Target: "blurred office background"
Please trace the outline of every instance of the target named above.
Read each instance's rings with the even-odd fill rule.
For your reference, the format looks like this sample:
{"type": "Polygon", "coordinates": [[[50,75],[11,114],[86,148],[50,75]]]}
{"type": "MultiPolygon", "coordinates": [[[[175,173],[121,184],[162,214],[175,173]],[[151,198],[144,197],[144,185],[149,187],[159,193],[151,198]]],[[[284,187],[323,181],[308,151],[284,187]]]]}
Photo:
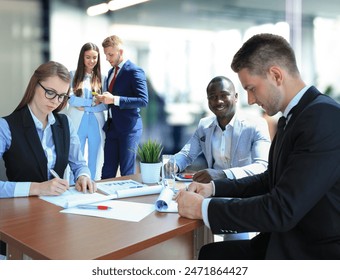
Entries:
{"type": "MultiPolygon", "coordinates": [[[[1,64],[0,75],[1,91],[0,116],[7,115],[13,110],[21,99],[31,74],[38,65],[48,60],[56,60],[66,65],[70,70],[75,69],[80,49],[83,44],[89,41],[96,43],[101,48],[101,43],[105,37],[115,34],[125,40],[126,56],[144,69],[148,78],[150,102],[148,107],[142,111],[144,126],[143,140],[149,137],[157,138],[164,143],[167,152],[177,152],[189,138],[201,117],[209,114],[206,97],[206,85],[215,75],[226,75],[234,81],[240,96],[239,109],[251,114],[262,114],[257,106],[247,106],[247,97],[230,65],[233,55],[245,40],[258,32],[269,32],[282,35],[290,41],[296,52],[298,62],[302,75],[306,82],[316,85],[320,90],[339,100],[340,83],[340,5],[333,0],[239,0],[152,0],[129,7],[95,16],[88,16],[87,10],[90,6],[109,2],[96,0],[0,0],[0,25],[1,39],[0,50],[1,64]]],[[[110,66],[101,52],[102,71],[106,74],[110,66]]]]}

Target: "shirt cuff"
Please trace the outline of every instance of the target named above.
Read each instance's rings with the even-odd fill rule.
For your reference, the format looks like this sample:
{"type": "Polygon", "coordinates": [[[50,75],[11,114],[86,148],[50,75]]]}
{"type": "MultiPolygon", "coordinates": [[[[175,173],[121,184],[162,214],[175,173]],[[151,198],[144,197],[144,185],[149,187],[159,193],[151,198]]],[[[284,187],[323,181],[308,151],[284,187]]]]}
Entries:
{"type": "Polygon", "coordinates": [[[235,179],[235,177],[233,173],[228,169],[224,170],[223,170],[225,174],[228,179],[235,179]]]}
{"type": "Polygon", "coordinates": [[[212,187],[212,196],[215,196],[215,186],[214,181],[211,181],[212,187]]]}
{"type": "Polygon", "coordinates": [[[210,229],[210,226],[208,218],[208,208],[211,198],[206,198],[208,199],[204,199],[202,203],[202,208],[201,208],[203,220],[205,225],[210,229]]]}
{"type": "Polygon", "coordinates": [[[119,106],[120,102],[120,96],[114,96],[114,104],[115,106],[119,106]]]}
{"type": "Polygon", "coordinates": [[[85,173],[80,173],[77,177],[75,181],[77,181],[80,176],[84,176],[90,178],[91,178],[89,174],[85,173]]]}
{"type": "Polygon", "coordinates": [[[29,196],[30,186],[31,186],[31,182],[17,182],[15,185],[14,193],[14,197],[25,197],[29,196]]]}

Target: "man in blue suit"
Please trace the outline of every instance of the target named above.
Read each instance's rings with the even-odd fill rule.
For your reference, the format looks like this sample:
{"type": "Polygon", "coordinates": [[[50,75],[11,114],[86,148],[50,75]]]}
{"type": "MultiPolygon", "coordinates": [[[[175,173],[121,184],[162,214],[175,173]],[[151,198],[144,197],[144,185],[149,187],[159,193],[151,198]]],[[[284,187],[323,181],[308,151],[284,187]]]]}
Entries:
{"type": "Polygon", "coordinates": [[[99,101],[109,105],[108,118],[103,128],[106,132],[106,136],[104,148],[104,162],[102,170],[102,179],[115,177],[119,166],[121,176],[135,174],[136,155],[135,151],[139,143],[142,133],[142,120],[140,114],[140,108],[148,105],[148,93],[145,72],[129,60],[124,59],[123,41],[118,36],[114,35],[105,39],[102,44],[107,61],[111,64],[112,68],[108,73],[107,85],[108,91],[97,97],[99,101]]]}
{"type": "Polygon", "coordinates": [[[187,192],[183,191],[177,196],[179,214],[184,217],[204,220],[214,233],[253,231],[262,232],[250,240],[234,241],[206,244],[200,251],[199,259],[340,259],[340,133],[338,121],[340,117],[340,105],[329,97],[322,94],[313,86],[306,85],[302,79],[297,66],[294,51],[286,40],[280,36],[271,34],[259,34],[250,38],[233,57],[232,68],[238,75],[241,83],[248,94],[248,103],[260,105],[270,117],[281,111],[283,115],[279,122],[278,129],[270,150],[268,169],[263,173],[235,180],[220,179],[207,184],[192,183],[187,192]]]}
{"type": "Polygon", "coordinates": [[[193,180],[200,182],[207,183],[214,179],[227,178],[233,179],[261,173],[267,170],[268,156],[270,145],[270,139],[267,122],[262,118],[248,117],[236,112],[236,107],[238,99],[238,95],[231,80],[223,76],[217,76],[210,81],[207,87],[207,96],[209,108],[214,115],[207,117],[201,119],[195,132],[191,138],[178,154],[175,155],[176,163],[178,167],[178,171],[183,171],[187,166],[191,165],[200,154],[203,154],[207,164],[207,168],[199,171],[194,174],[193,180]]]}

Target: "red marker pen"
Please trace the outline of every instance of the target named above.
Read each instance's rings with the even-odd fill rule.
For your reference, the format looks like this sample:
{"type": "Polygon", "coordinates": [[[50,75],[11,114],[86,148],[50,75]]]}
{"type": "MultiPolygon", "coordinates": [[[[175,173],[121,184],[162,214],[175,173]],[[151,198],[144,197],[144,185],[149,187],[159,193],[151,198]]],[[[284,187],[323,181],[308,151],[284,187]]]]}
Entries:
{"type": "Polygon", "coordinates": [[[77,208],[83,209],[87,209],[102,210],[111,210],[112,208],[112,207],[101,205],[96,205],[80,204],[82,205],[77,205],[77,208]]]}

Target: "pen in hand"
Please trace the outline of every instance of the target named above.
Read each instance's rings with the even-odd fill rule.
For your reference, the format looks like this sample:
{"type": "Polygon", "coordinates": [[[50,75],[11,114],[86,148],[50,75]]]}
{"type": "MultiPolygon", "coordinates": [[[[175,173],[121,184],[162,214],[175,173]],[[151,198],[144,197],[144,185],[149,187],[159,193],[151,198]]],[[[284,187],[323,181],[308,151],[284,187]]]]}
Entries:
{"type": "MultiPolygon", "coordinates": [[[[58,180],[57,186],[56,184],[55,187],[56,191],[57,189],[58,194],[62,194],[63,193],[69,189],[69,185],[68,184],[65,180],[58,180]]],[[[61,179],[57,172],[55,170],[51,169],[49,170],[51,174],[52,174],[54,178],[61,179]]]]}
{"type": "Polygon", "coordinates": [[[52,169],[50,169],[50,173],[54,176],[52,177],[59,178],[61,177],[57,174],[57,172],[52,169]]]}
{"type": "Polygon", "coordinates": [[[84,209],[88,209],[103,210],[110,210],[113,208],[108,206],[102,205],[91,205],[85,204],[81,204],[76,206],[78,207],[76,208],[84,209]]]}

